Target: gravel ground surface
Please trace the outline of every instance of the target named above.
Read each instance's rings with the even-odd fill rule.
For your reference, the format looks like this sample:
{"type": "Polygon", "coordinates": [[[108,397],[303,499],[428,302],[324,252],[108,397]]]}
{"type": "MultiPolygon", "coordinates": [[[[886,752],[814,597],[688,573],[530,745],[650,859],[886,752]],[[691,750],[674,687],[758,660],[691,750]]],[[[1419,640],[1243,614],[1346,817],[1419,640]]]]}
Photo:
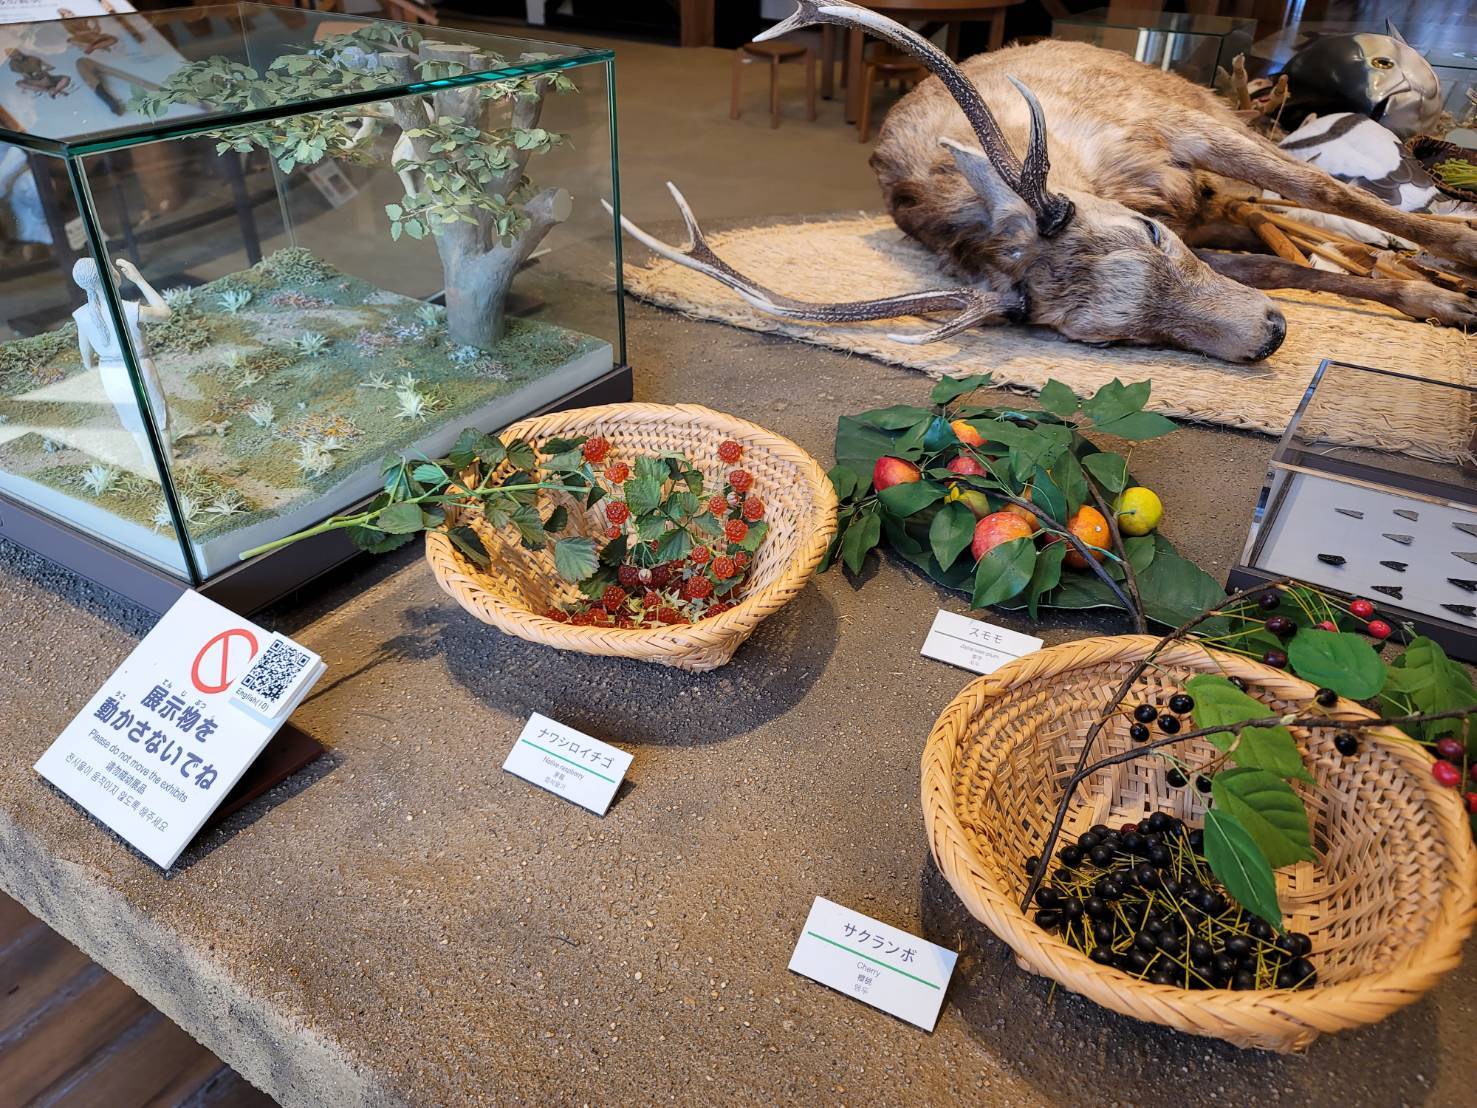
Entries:
{"type": "MultiPolygon", "coordinates": [[[[295,719],[329,746],[327,758],[205,837],[164,877],[62,801],[29,768],[97,681],[129,651],[149,619],[96,589],[11,547],[0,550],[0,710],[11,738],[0,748],[0,884],[283,1103],[600,1102],[1134,1104],[1460,1104],[1477,1084],[1471,959],[1423,1001],[1374,1027],[1321,1041],[1299,1058],[1241,1051],[1119,1018],[1018,969],[1002,944],[969,917],[928,858],[918,798],[918,759],[930,725],[968,676],[917,652],[935,611],[967,606],[892,558],[873,562],[860,582],[830,571],[760,629],[727,668],[705,675],[564,654],[502,636],[449,604],[412,548],[362,566],[263,618],[324,654],[330,671],[295,719]],[[937,1029],[928,1035],[785,969],[813,896],[822,895],[961,952],[937,1029]],[[629,782],[602,820],[498,769],[529,711],[539,710],[633,752],[629,782]]],[[[929,382],[911,371],[629,305],[638,399],[700,402],[745,416],[794,439],[829,465],[836,414],[925,397],[929,382]]],[[[1273,441],[1223,430],[1188,429],[1138,450],[1134,469],[1169,505],[1165,531],[1212,573],[1223,575],[1239,551],[1273,441]]],[[[1053,643],[1121,627],[1114,619],[1050,617],[1036,630],[1053,643]]]]}

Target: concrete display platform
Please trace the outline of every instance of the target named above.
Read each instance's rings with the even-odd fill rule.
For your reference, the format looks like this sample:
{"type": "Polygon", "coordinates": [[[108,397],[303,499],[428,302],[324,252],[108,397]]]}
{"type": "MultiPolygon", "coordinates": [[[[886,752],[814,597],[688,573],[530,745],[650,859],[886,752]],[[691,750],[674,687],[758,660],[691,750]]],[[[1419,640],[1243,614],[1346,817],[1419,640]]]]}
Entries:
{"type": "MultiPolygon", "coordinates": [[[[933,718],[970,676],[917,653],[936,609],[967,606],[892,558],[873,562],[861,584],[829,571],[765,624],[727,667],[706,675],[559,653],[503,636],[462,613],[437,590],[415,547],[380,560],[267,621],[322,652],[330,671],[295,719],[330,748],[320,763],[208,834],[164,877],[43,786],[29,766],[146,626],[143,615],[6,547],[0,550],[0,884],[260,1087],[287,1105],[516,1103],[1219,1104],[1469,1104],[1477,1073],[1472,1041],[1477,962],[1466,963],[1423,1001],[1372,1028],[1319,1041],[1303,1058],[1243,1052],[1117,1017],[1017,969],[1004,946],[968,916],[928,859],[918,796],[918,759],[933,718]],[[785,969],[813,896],[822,895],[960,951],[959,966],[931,1036],[785,969]],[[628,784],[602,820],[498,769],[531,710],[539,710],[634,753],[628,784]]],[[[790,437],[829,463],[836,414],[925,397],[925,377],[869,361],[631,306],[638,400],[693,401],[736,412],[790,437]]],[[[1212,573],[1224,574],[1240,547],[1273,440],[1234,432],[1188,429],[1135,451],[1134,470],[1164,496],[1168,534],[1212,573]]],[[[1050,616],[1037,631],[1051,642],[1122,628],[1113,618],[1050,616]]]]}

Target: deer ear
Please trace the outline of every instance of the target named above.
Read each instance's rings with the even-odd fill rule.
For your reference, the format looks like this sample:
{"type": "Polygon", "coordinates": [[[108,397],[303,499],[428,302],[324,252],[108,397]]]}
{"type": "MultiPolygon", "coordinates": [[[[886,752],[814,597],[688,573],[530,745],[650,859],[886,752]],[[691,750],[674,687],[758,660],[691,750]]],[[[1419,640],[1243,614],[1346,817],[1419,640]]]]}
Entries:
{"type": "Polygon", "coordinates": [[[1407,41],[1393,22],[1393,21],[1387,18],[1386,23],[1386,35],[1403,44],[1408,45],[1407,41]]]}
{"type": "Polygon", "coordinates": [[[1031,208],[1000,175],[983,150],[965,146],[949,138],[940,138],[940,143],[951,155],[962,176],[989,209],[991,230],[995,236],[1005,239],[1024,237],[1037,238],[1035,217],[1031,208]]]}

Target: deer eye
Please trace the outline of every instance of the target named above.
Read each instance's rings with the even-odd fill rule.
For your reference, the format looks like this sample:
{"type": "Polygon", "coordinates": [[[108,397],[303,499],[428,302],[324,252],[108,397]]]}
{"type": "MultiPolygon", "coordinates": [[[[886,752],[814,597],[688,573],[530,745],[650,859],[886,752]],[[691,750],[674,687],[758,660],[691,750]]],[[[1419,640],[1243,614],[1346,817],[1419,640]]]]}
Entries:
{"type": "Polygon", "coordinates": [[[1375,68],[1383,70],[1393,69],[1396,66],[1394,60],[1385,56],[1377,56],[1371,59],[1370,64],[1375,68]]]}
{"type": "Polygon", "coordinates": [[[1162,246],[1161,235],[1160,229],[1156,223],[1146,218],[1141,218],[1141,222],[1144,226],[1149,237],[1155,246],[1162,246]]]}

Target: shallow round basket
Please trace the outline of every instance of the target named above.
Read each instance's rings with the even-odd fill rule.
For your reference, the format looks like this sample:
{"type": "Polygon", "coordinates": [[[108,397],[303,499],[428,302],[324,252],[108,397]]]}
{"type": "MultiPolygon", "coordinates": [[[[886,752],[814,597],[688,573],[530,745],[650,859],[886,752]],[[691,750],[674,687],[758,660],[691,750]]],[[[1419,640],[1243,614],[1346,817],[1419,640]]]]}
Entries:
{"type": "MultiPolygon", "coordinates": [[[[703,474],[706,484],[721,486],[726,467],[717,456],[717,447],[728,438],[745,447],[740,465],[755,476],[753,491],[764,503],[769,530],[757,550],[749,580],[733,609],[695,624],[636,630],[575,626],[550,620],[542,613],[582,598],[575,585],[558,577],[550,550],[527,551],[512,528],[493,529],[478,513],[464,513],[462,521],[475,526],[492,560],[485,571],[466,559],[442,533],[427,534],[427,558],[441,587],[471,614],[509,634],[564,650],[650,661],[692,671],[709,670],[725,664],[764,618],[774,613],[803,588],[819,564],[835,532],[837,503],[833,487],[823,468],[796,444],[749,422],[699,406],[630,403],[584,408],[527,419],[499,433],[504,440],[525,439],[536,445],[547,439],[602,434],[612,443],[607,461],[632,461],[639,455],[682,450],[703,474]]],[[[545,493],[548,508],[559,502],[569,507],[570,526],[560,535],[598,535],[603,526],[602,504],[586,513],[567,494],[545,493]]]]}
{"type": "MultiPolygon", "coordinates": [[[[922,762],[922,798],[930,847],[938,866],[972,914],[1012,948],[1021,964],[1119,1013],[1241,1046],[1283,1051],[1300,1050],[1320,1034],[1371,1023],[1416,1000],[1457,964],[1472,921],[1477,867],[1468,822],[1456,792],[1436,785],[1424,750],[1392,729],[1365,731],[1358,754],[1347,758],[1334,751],[1331,731],[1295,732],[1317,787],[1299,789],[1308,808],[1317,860],[1277,871],[1279,895],[1288,926],[1311,935],[1320,984],[1307,990],[1195,991],[1150,983],[1096,963],[1029,919],[1018,907],[1027,882],[1024,860],[1040,852],[1085,736],[1121,681],[1158,641],[1148,635],[1088,639],[1032,653],[971,684],[942,712],[929,738],[922,762]]],[[[1103,769],[1079,787],[1058,847],[1100,822],[1114,827],[1160,810],[1197,822],[1205,807],[1197,790],[1166,786],[1164,761],[1150,756],[1103,769]]],[[[1126,702],[1164,700],[1197,672],[1243,677],[1251,693],[1281,712],[1306,709],[1316,689],[1289,674],[1240,657],[1181,642],[1162,651],[1126,702]]],[[[1094,743],[1093,759],[1129,748],[1129,720],[1120,712],[1094,743]]],[[[1199,739],[1177,748],[1192,766],[1216,753],[1199,739]]],[[[1368,717],[1366,709],[1344,700],[1331,713],[1346,718],[1368,717]]]]}

